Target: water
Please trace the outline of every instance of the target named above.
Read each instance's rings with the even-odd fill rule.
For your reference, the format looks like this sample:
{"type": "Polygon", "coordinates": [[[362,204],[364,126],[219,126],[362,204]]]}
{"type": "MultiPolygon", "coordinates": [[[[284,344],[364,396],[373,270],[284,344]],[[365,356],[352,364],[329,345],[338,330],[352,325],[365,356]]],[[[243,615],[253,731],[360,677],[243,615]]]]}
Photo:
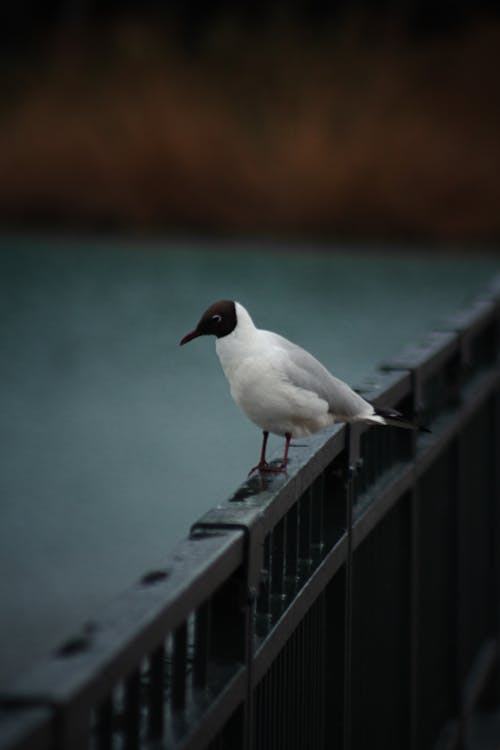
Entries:
{"type": "MultiPolygon", "coordinates": [[[[306,249],[288,254],[261,243],[226,243],[222,249],[211,243],[168,242],[151,244],[6,238],[0,242],[0,423],[1,455],[0,500],[1,639],[0,680],[28,667],[32,660],[56,646],[112,596],[134,583],[186,534],[190,526],[203,512],[231,493],[257,461],[261,436],[233,404],[210,339],[199,339],[180,349],[178,340],[194,326],[204,309],[218,298],[235,298],[249,308],[259,326],[276,330],[309,348],[336,374],[354,384],[376,364],[422,334],[481,287],[500,266],[495,259],[396,257],[342,253],[328,255],[306,249]]],[[[275,438],[270,449],[282,450],[280,441],[275,438]]]]}

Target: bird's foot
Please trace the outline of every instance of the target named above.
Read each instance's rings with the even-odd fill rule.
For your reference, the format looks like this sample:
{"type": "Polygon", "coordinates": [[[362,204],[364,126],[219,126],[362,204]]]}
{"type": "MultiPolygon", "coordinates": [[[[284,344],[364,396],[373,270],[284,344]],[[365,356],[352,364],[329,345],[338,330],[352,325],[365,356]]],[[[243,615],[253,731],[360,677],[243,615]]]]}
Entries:
{"type": "Polygon", "coordinates": [[[286,462],[282,462],[279,466],[273,465],[266,462],[260,462],[249,471],[248,476],[250,476],[254,471],[258,471],[262,473],[286,473],[286,462]]]}

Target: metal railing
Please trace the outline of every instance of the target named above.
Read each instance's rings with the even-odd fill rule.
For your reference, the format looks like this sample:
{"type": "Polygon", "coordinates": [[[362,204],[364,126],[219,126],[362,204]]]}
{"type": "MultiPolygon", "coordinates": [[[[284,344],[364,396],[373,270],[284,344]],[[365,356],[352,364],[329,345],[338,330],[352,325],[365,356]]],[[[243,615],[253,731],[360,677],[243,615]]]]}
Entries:
{"type": "Polygon", "coordinates": [[[206,514],[160,568],[146,573],[140,582],[46,660],[21,677],[2,698],[0,741],[1,750],[109,750],[143,748],[238,750],[394,748],[398,749],[461,748],[476,708],[498,700],[500,555],[500,384],[498,355],[500,338],[500,284],[494,285],[422,343],[373,373],[362,386],[365,396],[374,402],[420,413],[432,429],[431,435],[393,429],[336,426],[329,433],[311,438],[306,449],[294,452],[288,476],[252,476],[232,497],[206,514]]]}

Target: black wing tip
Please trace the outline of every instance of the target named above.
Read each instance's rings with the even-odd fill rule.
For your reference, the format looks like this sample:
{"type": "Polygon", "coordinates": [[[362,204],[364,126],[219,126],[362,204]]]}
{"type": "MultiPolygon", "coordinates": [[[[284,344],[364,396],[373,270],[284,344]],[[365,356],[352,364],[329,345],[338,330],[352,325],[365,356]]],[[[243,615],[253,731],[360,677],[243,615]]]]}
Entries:
{"type": "Polygon", "coordinates": [[[394,420],[394,422],[398,422],[398,421],[406,423],[408,426],[413,424],[414,427],[417,431],[425,433],[433,433],[428,427],[419,425],[415,421],[415,416],[404,416],[399,410],[380,407],[375,407],[375,414],[386,419],[394,420]]]}
{"type": "Polygon", "coordinates": [[[403,418],[403,414],[395,409],[379,407],[374,407],[375,414],[384,418],[388,418],[393,419],[403,418]]]}

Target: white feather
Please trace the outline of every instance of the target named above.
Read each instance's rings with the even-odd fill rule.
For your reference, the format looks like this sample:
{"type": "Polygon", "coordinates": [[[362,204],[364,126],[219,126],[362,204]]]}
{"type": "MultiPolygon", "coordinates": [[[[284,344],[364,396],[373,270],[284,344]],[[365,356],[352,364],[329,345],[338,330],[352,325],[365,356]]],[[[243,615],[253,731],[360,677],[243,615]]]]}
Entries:
{"type": "Polygon", "coordinates": [[[217,339],[216,350],[224,372],[229,382],[232,397],[248,417],[263,430],[282,435],[289,433],[295,438],[305,436],[324,429],[335,422],[356,421],[365,421],[385,424],[385,420],[375,414],[373,407],[344,382],[335,377],[308,352],[277,334],[256,328],[249,314],[241,304],[236,303],[237,325],[229,335],[217,339]]]}

